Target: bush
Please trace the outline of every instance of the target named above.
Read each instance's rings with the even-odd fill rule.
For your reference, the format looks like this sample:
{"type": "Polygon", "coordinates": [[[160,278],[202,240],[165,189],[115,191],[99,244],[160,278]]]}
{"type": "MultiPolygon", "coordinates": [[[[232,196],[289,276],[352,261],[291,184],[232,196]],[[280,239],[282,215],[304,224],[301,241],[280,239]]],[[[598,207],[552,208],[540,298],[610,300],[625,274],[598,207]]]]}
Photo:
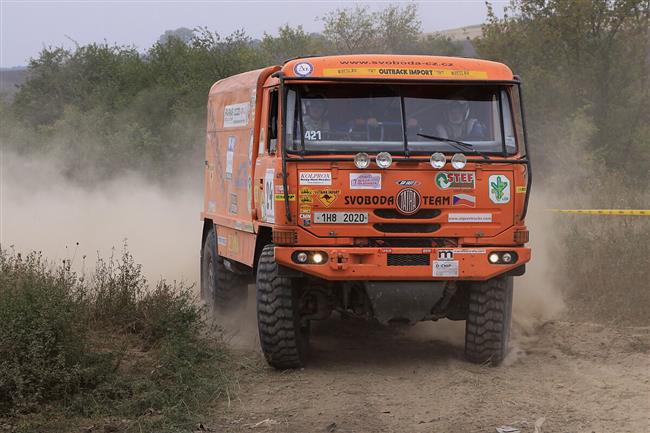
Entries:
{"type": "Polygon", "coordinates": [[[29,412],[39,412],[47,418],[106,417],[138,418],[138,429],[147,426],[158,431],[193,423],[206,404],[229,387],[229,378],[221,369],[227,358],[216,332],[206,320],[205,309],[197,304],[192,288],[162,280],[150,289],[138,265],[125,247],[120,258],[98,259],[94,273],[87,278],[74,274],[68,261],[53,267],[34,251],[24,256],[12,250],[0,250],[0,368],[0,416],[26,417],[27,431],[39,423],[38,418],[30,418],[29,412]]]}
{"type": "Polygon", "coordinates": [[[0,315],[3,319],[0,323],[0,413],[33,410],[38,404],[58,397],[65,398],[79,391],[82,387],[93,385],[93,379],[102,376],[106,367],[106,359],[88,350],[88,317],[83,287],[65,263],[55,270],[49,270],[39,253],[31,253],[24,257],[13,252],[0,251],[0,315]]]}

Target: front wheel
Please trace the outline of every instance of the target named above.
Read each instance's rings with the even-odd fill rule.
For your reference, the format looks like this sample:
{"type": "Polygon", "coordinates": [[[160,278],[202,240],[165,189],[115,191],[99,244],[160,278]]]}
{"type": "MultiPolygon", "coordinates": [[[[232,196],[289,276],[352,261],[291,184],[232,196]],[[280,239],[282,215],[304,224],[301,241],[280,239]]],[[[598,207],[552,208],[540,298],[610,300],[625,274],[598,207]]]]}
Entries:
{"type": "Polygon", "coordinates": [[[256,284],[257,300],[257,312],[258,326],[261,348],[268,363],[276,369],[298,368],[303,366],[306,351],[308,330],[300,322],[297,293],[291,279],[279,275],[278,268],[274,255],[274,246],[270,244],[263,248],[258,264],[256,284]]]}
{"type": "Polygon", "coordinates": [[[475,363],[489,363],[494,366],[499,365],[506,356],[510,331],[513,293],[513,277],[499,276],[483,282],[471,283],[469,287],[468,315],[466,322],[465,345],[465,355],[468,360],[475,363]]]}

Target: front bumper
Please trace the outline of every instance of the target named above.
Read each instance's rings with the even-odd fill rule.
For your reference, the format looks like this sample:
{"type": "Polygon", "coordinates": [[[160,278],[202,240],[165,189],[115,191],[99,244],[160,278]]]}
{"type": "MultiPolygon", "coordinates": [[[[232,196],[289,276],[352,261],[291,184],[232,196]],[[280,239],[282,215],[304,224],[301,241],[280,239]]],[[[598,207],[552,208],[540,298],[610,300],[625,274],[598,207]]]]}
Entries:
{"type": "Polygon", "coordinates": [[[456,248],[391,248],[369,247],[279,247],[275,247],[275,259],[278,264],[327,280],[460,280],[486,280],[517,268],[528,262],[531,256],[531,248],[519,247],[478,247],[456,248]],[[291,258],[296,251],[319,251],[327,254],[327,260],[321,264],[298,264],[291,258]],[[488,261],[488,254],[500,251],[516,252],[517,261],[509,264],[493,264],[488,261]]]}

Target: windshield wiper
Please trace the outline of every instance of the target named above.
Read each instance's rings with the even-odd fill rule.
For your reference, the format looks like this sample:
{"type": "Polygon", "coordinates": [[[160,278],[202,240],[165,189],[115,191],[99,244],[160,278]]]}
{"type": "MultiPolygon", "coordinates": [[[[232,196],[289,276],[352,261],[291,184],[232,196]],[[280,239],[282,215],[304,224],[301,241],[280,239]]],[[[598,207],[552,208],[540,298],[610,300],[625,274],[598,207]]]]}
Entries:
{"type": "Polygon", "coordinates": [[[469,150],[473,153],[478,155],[485,159],[491,159],[487,155],[475,149],[473,145],[469,143],[448,138],[441,137],[420,133],[418,133],[415,135],[425,138],[438,141],[447,142],[454,147],[462,151],[469,150]]]}

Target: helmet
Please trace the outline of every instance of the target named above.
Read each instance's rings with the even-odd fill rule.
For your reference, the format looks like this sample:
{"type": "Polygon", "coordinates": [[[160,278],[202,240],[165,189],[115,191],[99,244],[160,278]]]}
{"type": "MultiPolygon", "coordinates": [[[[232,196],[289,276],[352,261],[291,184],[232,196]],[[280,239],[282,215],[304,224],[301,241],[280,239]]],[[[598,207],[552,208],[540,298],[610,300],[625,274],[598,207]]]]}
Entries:
{"type": "Polygon", "coordinates": [[[447,101],[446,106],[447,104],[446,111],[448,120],[453,123],[459,123],[468,119],[470,112],[470,105],[468,101],[463,98],[459,98],[453,100],[447,101]],[[453,112],[460,112],[462,116],[458,120],[452,119],[451,114],[453,112]]]}
{"type": "Polygon", "coordinates": [[[323,94],[314,94],[316,95],[311,95],[305,98],[308,107],[314,107],[318,106],[326,110],[328,106],[328,102],[326,98],[323,94]]]}

